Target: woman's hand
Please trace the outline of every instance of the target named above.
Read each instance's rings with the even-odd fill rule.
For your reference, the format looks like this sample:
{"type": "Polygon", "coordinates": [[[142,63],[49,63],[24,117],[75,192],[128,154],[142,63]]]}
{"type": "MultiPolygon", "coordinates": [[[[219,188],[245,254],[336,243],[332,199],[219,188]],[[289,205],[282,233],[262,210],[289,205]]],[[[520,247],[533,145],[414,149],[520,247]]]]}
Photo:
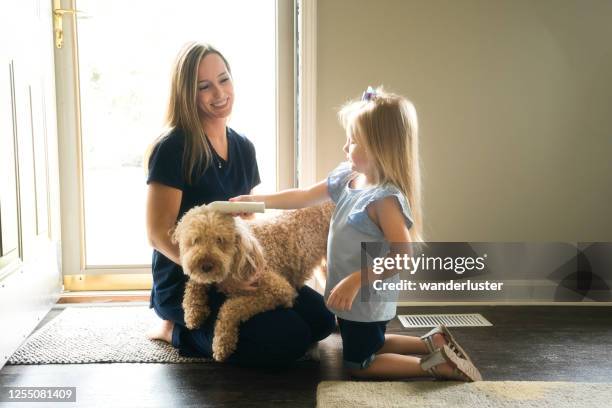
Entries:
{"type": "Polygon", "coordinates": [[[361,286],[361,272],[358,271],[351,274],[339,282],[331,291],[327,304],[329,308],[340,311],[348,311],[352,308],[352,304],[361,286]]]}
{"type": "Polygon", "coordinates": [[[250,292],[257,290],[258,286],[258,284],[259,274],[255,274],[251,279],[241,282],[235,287],[241,291],[250,292]]]}
{"type": "MultiPolygon", "coordinates": [[[[237,282],[233,281],[230,285],[231,285],[231,290],[232,292],[236,290],[246,292],[252,292],[258,289],[260,274],[257,270],[254,275],[251,276],[248,280],[237,282]]],[[[226,290],[221,282],[217,287],[223,292],[226,290]]],[[[227,289],[230,289],[229,286],[227,289]]]]}

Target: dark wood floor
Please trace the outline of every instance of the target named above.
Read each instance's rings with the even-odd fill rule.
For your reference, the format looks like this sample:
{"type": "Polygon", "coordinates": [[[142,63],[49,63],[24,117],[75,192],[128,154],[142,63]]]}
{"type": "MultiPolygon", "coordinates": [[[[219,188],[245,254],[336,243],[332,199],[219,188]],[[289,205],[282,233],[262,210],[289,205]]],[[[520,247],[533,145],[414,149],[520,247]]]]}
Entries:
{"type": "MultiPolygon", "coordinates": [[[[0,370],[0,384],[4,386],[77,386],[77,404],[62,404],[66,406],[192,407],[199,406],[266,407],[275,402],[294,407],[311,407],[315,405],[315,391],[319,381],[348,379],[341,369],[341,352],[339,334],[334,334],[320,344],[321,362],[307,361],[296,363],[294,367],[282,370],[258,370],[215,364],[114,364],[6,366],[0,370]]],[[[454,328],[453,332],[480,369],[485,380],[517,380],[610,382],[612,377],[612,307],[522,306],[456,306],[452,307],[413,307],[400,309],[400,314],[427,313],[481,313],[495,326],[474,328],[454,328]]],[[[389,332],[419,335],[425,330],[404,330],[398,320],[394,320],[389,327],[389,332]]],[[[53,309],[41,324],[53,318],[59,312],[53,309]]],[[[14,404],[21,408],[25,404],[14,404]]]]}

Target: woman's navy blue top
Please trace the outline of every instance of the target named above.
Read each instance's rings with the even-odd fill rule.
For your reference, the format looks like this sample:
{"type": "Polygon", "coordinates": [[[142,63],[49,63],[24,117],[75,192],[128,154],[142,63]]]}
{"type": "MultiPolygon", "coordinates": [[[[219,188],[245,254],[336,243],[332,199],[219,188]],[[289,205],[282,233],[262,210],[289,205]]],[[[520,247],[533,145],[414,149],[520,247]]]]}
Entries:
{"type": "MultiPolygon", "coordinates": [[[[149,160],[147,184],[155,182],[181,190],[182,196],[177,222],[190,208],[220,200],[225,201],[232,197],[249,193],[260,181],[254,145],[245,137],[227,126],[228,158],[224,160],[211,148],[213,155],[211,163],[199,177],[193,179],[191,184],[187,183],[184,174],[183,154],[185,145],[185,133],[179,129],[172,130],[157,143],[152,152],[149,160]]],[[[152,261],[153,285],[151,295],[150,308],[173,310],[172,315],[183,315],[182,306],[182,299],[187,278],[181,267],[154,249],[152,261]]]]}

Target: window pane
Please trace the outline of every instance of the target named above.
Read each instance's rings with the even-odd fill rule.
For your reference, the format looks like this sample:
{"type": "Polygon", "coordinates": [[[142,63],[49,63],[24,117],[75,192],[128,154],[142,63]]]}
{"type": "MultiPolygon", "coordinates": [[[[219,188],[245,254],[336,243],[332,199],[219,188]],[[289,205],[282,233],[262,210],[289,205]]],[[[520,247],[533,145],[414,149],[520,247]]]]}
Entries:
{"type": "Polygon", "coordinates": [[[181,0],[163,4],[142,0],[79,0],[76,8],[85,12],[78,22],[78,34],[83,150],[86,256],[88,266],[150,264],[151,250],[146,240],[145,219],[145,196],[146,188],[142,157],[147,145],[161,132],[170,82],[170,70],[176,54],[185,42],[194,40],[213,44],[227,57],[233,72],[236,98],[229,126],[244,134],[255,144],[262,181],[261,190],[273,191],[276,185],[275,32],[275,1],[228,0],[224,1],[181,0]]]}

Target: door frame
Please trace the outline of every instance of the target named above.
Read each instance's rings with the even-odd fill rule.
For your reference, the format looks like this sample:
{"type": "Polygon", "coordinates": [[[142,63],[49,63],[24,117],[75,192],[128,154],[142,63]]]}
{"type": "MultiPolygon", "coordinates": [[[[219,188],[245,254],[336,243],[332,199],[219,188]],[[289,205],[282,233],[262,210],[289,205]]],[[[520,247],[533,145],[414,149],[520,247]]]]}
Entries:
{"type": "MultiPolygon", "coordinates": [[[[151,287],[151,265],[126,265],[86,266],[85,213],[83,191],[83,160],[80,101],[80,82],[78,64],[78,40],[76,19],[73,14],[63,18],[64,46],[60,49],[55,48],[58,115],[61,193],[62,265],[65,290],[104,290],[120,288],[147,289],[151,287]]],[[[297,186],[296,173],[296,128],[295,124],[296,112],[295,15],[296,0],[276,0],[277,70],[277,93],[276,97],[277,123],[277,189],[291,188],[297,186]]],[[[66,9],[75,10],[75,0],[53,0],[66,9]]]]}

